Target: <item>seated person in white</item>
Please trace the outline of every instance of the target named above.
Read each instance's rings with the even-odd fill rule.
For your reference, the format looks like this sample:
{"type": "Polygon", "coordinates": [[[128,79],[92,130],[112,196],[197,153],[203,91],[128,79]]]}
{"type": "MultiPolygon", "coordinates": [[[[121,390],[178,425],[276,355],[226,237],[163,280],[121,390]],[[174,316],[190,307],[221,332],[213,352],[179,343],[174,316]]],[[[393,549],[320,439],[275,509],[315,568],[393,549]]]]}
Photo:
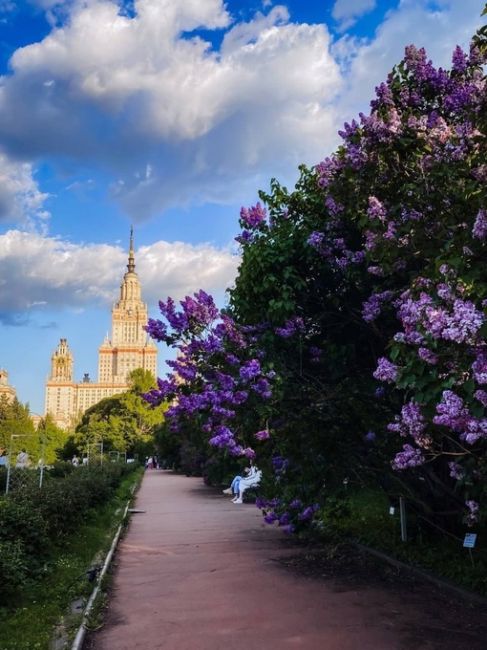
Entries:
{"type": "Polygon", "coordinates": [[[261,480],[262,475],[262,471],[258,469],[255,465],[251,464],[250,470],[247,476],[239,481],[238,488],[239,492],[231,502],[238,504],[243,504],[243,495],[246,490],[251,487],[255,487],[259,485],[261,480]]]}

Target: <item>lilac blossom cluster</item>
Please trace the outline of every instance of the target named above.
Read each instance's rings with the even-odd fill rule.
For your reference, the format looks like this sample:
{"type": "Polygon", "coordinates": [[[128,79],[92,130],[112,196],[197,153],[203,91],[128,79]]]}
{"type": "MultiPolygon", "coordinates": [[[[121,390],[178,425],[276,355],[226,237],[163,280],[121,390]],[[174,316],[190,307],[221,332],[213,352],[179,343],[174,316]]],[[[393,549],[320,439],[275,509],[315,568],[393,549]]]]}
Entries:
{"type": "MultiPolygon", "coordinates": [[[[160,303],[160,310],[166,321],[150,320],[146,329],[154,339],[170,344],[177,350],[177,359],[168,361],[171,371],[165,379],[158,379],[157,388],[148,392],[144,397],[149,403],[156,405],[165,402],[169,404],[166,414],[172,430],[177,432],[184,422],[196,418],[201,424],[201,429],[208,437],[209,445],[226,450],[232,455],[254,457],[254,450],[239,441],[236,432],[236,423],[239,409],[246,407],[252,395],[263,401],[271,399],[273,372],[265,372],[262,366],[262,352],[255,348],[253,333],[241,328],[226,314],[220,313],[211,297],[201,290],[192,297],[182,299],[178,310],[172,298],[160,303]]],[[[264,440],[261,431],[257,439],[264,440]]]]}
{"type": "MultiPolygon", "coordinates": [[[[487,167],[478,117],[485,101],[485,52],[473,46],[468,53],[457,47],[453,53],[451,71],[435,68],[423,49],[408,46],[402,63],[376,91],[371,114],[344,126],[340,134],[344,142],[336,153],[315,167],[326,205],[340,205],[340,211],[329,210],[334,218],[348,216],[359,229],[372,291],[362,306],[362,318],[380,332],[383,305],[392,299],[390,287],[395,287],[397,315],[401,327],[390,342],[392,357],[380,356],[374,378],[409,391],[408,402],[387,430],[409,440],[392,462],[396,470],[418,467],[431,458],[442,458],[446,465],[453,453],[459,458],[448,466],[452,480],[461,480],[467,473],[473,485],[480,474],[474,460],[464,466],[462,458],[471,456],[471,446],[487,437],[487,423],[480,410],[487,405],[487,364],[485,278],[482,268],[487,232],[487,211],[484,204],[487,167]],[[444,181],[444,168],[460,170],[460,179],[471,178],[474,189],[470,192],[468,205],[456,199],[455,188],[444,181]],[[405,142],[412,152],[414,143],[414,160],[405,149],[405,142]],[[346,191],[353,195],[353,202],[347,204],[346,191]],[[350,178],[355,178],[351,193],[350,178]]],[[[307,242],[327,258],[334,257],[335,239],[323,228],[312,233],[307,242]]],[[[472,507],[472,519],[478,515],[477,506],[472,507]]]]}

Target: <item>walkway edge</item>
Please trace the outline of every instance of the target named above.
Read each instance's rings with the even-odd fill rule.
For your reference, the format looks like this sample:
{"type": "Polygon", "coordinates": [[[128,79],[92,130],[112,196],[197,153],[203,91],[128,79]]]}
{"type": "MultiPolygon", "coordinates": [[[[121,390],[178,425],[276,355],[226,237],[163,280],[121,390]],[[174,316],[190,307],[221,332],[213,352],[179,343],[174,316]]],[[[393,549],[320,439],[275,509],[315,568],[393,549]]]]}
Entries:
{"type": "Polygon", "coordinates": [[[70,650],[81,650],[87,630],[86,624],[100,589],[102,580],[107,571],[112,559],[113,555],[118,544],[128,510],[131,499],[129,499],[126,506],[122,520],[115,534],[109,551],[106,557],[96,585],[91,594],[83,613],[82,621],[70,650]]]}
{"type": "Polygon", "coordinates": [[[355,547],[360,550],[376,557],[398,568],[402,569],[434,584],[439,587],[456,593],[465,599],[476,602],[483,605],[487,605],[487,598],[475,593],[462,588],[425,570],[413,566],[395,558],[383,552],[372,548],[358,542],[351,542],[355,547]]]}

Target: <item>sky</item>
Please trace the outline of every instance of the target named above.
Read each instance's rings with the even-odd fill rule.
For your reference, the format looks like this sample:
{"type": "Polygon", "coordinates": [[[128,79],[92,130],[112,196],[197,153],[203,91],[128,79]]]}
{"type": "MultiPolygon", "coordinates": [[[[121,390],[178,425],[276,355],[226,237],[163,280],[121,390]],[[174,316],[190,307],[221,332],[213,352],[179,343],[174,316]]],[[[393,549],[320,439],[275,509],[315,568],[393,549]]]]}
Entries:
{"type": "MultiPolygon", "coordinates": [[[[271,177],[292,188],[299,164],[315,165],[338,146],[337,129],[368,108],[375,87],[402,58],[406,44],[424,46],[435,65],[449,66],[455,44],[467,48],[471,36],[481,24],[482,0],[249,0],[0,0],[0,362],[22,402],[28,402],[33,413],[44,414],[44,384],[50,370],[50,358],[61,337],[67,338],[74,356],[75,380],[80,380],[86,371],[96,380],[98,347],[111,327],[111,306],[117,298],[126,263],[130,226],[134,225],[136,265],[151,317],[158,317],[158,299],[179,299],[200,289],[211,292],[223,306],[239,265],[238,222],[240,207],[256,204],[259,189],[268,190],[271,177]]],[[[164,374],[167,350],[160,348],[159,374],[164,374]]]]}

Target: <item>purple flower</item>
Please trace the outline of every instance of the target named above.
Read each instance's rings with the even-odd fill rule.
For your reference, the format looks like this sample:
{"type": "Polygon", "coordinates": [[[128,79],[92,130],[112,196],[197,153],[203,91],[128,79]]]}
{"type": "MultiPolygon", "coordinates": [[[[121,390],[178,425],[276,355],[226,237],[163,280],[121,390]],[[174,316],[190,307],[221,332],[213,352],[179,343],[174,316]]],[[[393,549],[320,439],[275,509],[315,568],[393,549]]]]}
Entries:
{"type": "Polygon", "coordinates": [[[318,250],[321,248],[325,235],[321,232],[317,232],[315,231],[311,233],[311,234],[308,238],[307,243],[314,248],[318,250]]]}
{"type": "Polygon", "coordinates": [[[481,389],[474,391],[474,396],[483,406],[487,408],[487,391],[481,389]]]}
{"type": "Polygon", "coordinates": [[[390,383],[394,383],[398,376],[398,367],[384,357],[378,359],[378,364],[377,368],[373,374],[374,378],[378,379],[378,380],[390,383]]]}
{"type": "Polygon", "coordinates": [[[479,513],[480,507],[477,501],[471,500],[467,500],[465,503],[468,512],[465,518],[465,522],[468,526],[472,526],[479,521],[479,513]]]}
{"type": "Polygon", "coordinates": [[[239,373],[241,378],[245,381],[249,381],[257,376],[261,373],[261,367],[259,361],[256,359],[252,359],[244,364],[240,369],[239,373]]]}
{"type": "Polygon", "coordinates": [[[375,432],[371,431],[369,431],[364,437],[365,441],[368,442],[373,442],[376,440],[376,436],[375,432]]]}
{"type": "Polygon", "coordinates": [[[419,466],[423,464],[425,460],[420,450],[414,448],[408,444],[404,444],[402,452],[397,453],[392,463],[393,470],[403,470],[419,466]]]}
{"type": "Polygon", "coordinates": [[[264,516],[264,521],[268,524],[273,524],[278,518],[277,514],[273,511],[269,511],[271,512],[267,512],[264,516]]]}
{"type": "Polygon", "coordinates": [[[368,206],[367,213],[370,219],[374,220],[377,219],[382,222],[386,222],[385,221],[387,214],[386,210],[384,206],[381,201],[374,196],[369,196],[368,201],[368,206]]]}
{"type": "Polygon", "coordinates": [[[262,441],[266,440],[270,438],[270,434],[268,430],[262,430],[255,433],[254,436],[257,440],[262,441]]]}
{"type": "Polygon", "coordinates": [[[472,365],[472,368],[475,380],[480,384],[487,384],[487,351],[480,351],[477,356],[476,359],[472,365]]]}
{"type": "Polygon", "coordinates": [[[243,226],[250,229],[255,229],[265,222],[266,216],[266,210],[261,205],[259,201],[255,206],[248,208],[242,207],[240,213],[240,219],[243,226]]]}
{"type": "Polygon", "coordinates": [[[367,301],[363,302],[362,315],[363,319],[367,322],[370,322],[376,319],[379,315],[381,311],[382,305],[386,301],[390,300],[393,295],[393,291],[385,291],[381,293],[372,294],[367,301]]]}
{"type": "Polygon", "coordinates": [[[431,365],[435,365],[438,363],[438,359],[437,355],[427,348],[421,346],[418,350],[418,355],[422,360],[431,365]]]}
{"type": "Polygon", "coordinates": [[[454,71],[462,73],[467,69],[468,59],[467,55],[463,51],[460,46],[457,45],[453,53],[452,58],[452,68],[454,71]]]}
{"type": "Polygon", "coordinates": [[[465,477],[465,472],[461,465],[456,462],[450,462],[449,461],[448,466],[450,470],[450,477],[454,478],[456,480],[461,480],[465,477]]]}
{"type": "Polygon", "coordinates": [[[487,237],[487,212],[484,210],[480,210],[477,215],[473,228],[472,233],[473,236],[478,239],[483,240],[487,237]]]}

